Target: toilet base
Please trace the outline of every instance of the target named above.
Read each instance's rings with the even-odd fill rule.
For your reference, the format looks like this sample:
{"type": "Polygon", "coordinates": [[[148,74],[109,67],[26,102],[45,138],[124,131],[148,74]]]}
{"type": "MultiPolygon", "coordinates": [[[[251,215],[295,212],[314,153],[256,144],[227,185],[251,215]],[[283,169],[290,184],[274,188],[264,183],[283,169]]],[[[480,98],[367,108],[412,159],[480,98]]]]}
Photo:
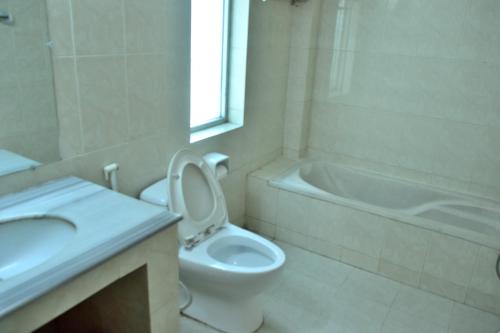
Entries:
{"type": "Polygon", "coordinates": [[[201,294],[193,290],[190,290],[192,294],[192,303],[182,312],[186,315],[224,332],[231,333],[248,333],[255,332],[261,325],[263,321],[263,315],[261,307],[258,301],[255,297],[248,299],[239,300],[218,297],[205,294],[201,294]]]}

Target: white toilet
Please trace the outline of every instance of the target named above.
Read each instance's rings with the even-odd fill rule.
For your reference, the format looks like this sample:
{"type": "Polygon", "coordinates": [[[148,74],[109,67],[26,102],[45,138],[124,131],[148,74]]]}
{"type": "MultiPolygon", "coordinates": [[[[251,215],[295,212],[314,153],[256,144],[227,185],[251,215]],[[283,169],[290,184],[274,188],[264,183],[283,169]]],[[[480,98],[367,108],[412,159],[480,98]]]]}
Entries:
{"type": "Polygon", "coordinates": [[[184,218],[178,225],[180,277],[192,294],[192,302],[183,312],[187,315],[225,332],[232,333],[248,333],[257,330],[263,321],[262,310],[256,298],[277,275],[285,262],[285,255],[281,249],[269,241],[253,233],[231,224],[228,220],[227,210],[224,196],[219,183],[205,161],[200,157],[187,150],[180,150],[171,160],[167,178],[152,185],[141,193],[141,199],[157,205],[168,205],[170,210],[182,214],[184,218]]]}

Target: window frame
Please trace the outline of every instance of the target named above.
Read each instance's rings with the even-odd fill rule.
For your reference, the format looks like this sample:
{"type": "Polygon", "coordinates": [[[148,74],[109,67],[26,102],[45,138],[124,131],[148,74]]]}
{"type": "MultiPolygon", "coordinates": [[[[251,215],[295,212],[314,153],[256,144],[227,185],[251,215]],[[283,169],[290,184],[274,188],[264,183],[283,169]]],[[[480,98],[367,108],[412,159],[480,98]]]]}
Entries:
{"type": "MultiPolygon", "coordinates": [[[[229,54],[230,28],[229,30],[230,22],[230,6],[231,0],[223,0],[223,11],[222,54],[221,62],[222,62],[221,78],[220,107],[220,117],[214,119],[202,124],[192,127],[190,126],[190,134],[229,122],[228,116],[227,103],[228,99],[229,71],[228,60],[229,62],[229,54]]],[[[189,120],[191,121],[191,108],[190,106],[189,120]]],[[[190,65],[190,71],[191,69],[191,63],[190,65]]],[[[191,100],[191,93],[190,98],[191,100]]]]}

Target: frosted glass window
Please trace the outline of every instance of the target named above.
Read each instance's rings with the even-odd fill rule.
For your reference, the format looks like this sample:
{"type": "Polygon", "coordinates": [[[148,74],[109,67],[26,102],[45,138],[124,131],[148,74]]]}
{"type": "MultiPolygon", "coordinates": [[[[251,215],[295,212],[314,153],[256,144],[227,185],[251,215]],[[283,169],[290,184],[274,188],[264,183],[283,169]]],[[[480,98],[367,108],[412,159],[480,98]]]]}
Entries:
{"type": "Polygon", "coordinates": [[[193,131],[225,122],[226,66],[226,41],[227,37],[226,28],[226,0],[191,0],[191,68],[190,91],[190,126],[193,131]]]}

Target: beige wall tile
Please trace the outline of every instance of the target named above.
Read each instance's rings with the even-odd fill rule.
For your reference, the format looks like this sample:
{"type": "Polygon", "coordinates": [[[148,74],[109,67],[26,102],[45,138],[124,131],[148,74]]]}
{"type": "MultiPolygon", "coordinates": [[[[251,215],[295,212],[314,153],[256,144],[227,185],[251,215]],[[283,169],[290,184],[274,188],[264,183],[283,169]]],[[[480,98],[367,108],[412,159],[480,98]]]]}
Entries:
{"type": "Polygon", "coordinates": [[[129,135],[131,139],[147,136],[166,127],[168,122],[168,118],[165,113],[168,108],[168,100],[165,93],[168,88],[167,80],[170,80],[167,76],[167,57],[164,55],[128,55],[126,60],[127,70],[127,79],[129,122],[130,122],[129,135]]]}
{"type": "Polygon", "coordinates": [[[247,180],[246,207],[246,215],[272,224],[276,224],[278,205],[278,194],[279,190],[268,185],[267,182],[257,177],[249,176],[247,180]]]}
{"type": "Polygon", "coordinates": [[[383,219],[376,215],[339,206],[341,214],[337,215],[336,218],[342,220],[342,228],[336,233],[340,233],[342,247],[367,255],[374,258],[379,258],[382,247],[384,241],[383,236],[383,219]]]}
{"type": "Polygon", "coordinates": [[[333,244],[341,245],[345,245],[344,240],[346,224],[350,222],[346,218],[346,214],[348,214],[345,207],[322,201],[311,199],[311,202],[306,221],[308,228],[308,234],[313,237],[326,241],[333,244]]]}
{"type": "Polygon", "coordinates": [[[252,172],[251,176],[259,178],[263,180],[268,181],[273,178],[282,174],[289,168],[293,166],[294,161],[286,159],[280,157],[275,160],[271,163],[267,164],[253,172],[252,172]]]}
{"type": "Polygon", "coordinates": [[[51,41],[54,43],[53,52],[53,56],[70,56],[75,54],[74,43],[72,33],[72,23],[71,4],[71,0],[47,0],[48,16],[48,21],[51,41]]]}
{"type": "Polygon", "coordinates": [[[379,259],[365,254],[363,253],[352,250],[346,248],[342,248],[341,261],[350,265],[372,272],[377,272],[378,267],[379,259]]]}
{"type": "Polygon", "coordinates": [[[464,302],[466,294],[467,288],[463,286],[450,281],[449,279],[439,278],[432,275],[424,271],[421,274],[419,287],[422,289],[458,302],[464,302]]]}
{"type": "MultiPolygon", "coordinates": [[[[390,269],[389,265],[397,265],[407,269],[413,272],[419,272],[422,270],[430,239],[431,233],[423,229],[414,227],[404,223],[389,221],[384,222],[383,226],[384,232],[384,240],[381,254],[381,258],[384,259],[385,266],[390,269]]],[[[418,273],[417,274],[417,279],[412,279],[412,281],[418,281],[418,273]]]]}
{"type": "Polygon", "coordinates": [[[409,269],[401,265],[394,264],[393,262],[385,260],[383,257],[380,260],[378,269],[378,273],[389,278],[403,283],[411,286],[418,287],[420,280],[420,272],[409,269]]]}
{"type": "Polygon", "coordinates": [[[342,255],[342,247],[335,243],[328,240],[320,239],[312,236],[308,236],[308,244],[307,249],[311,251],[333,259],[340,260],[342,255]]]}
{"type": "Polygon", "coordinates": [[[57,116],[59,123],[59,147],[62,159],[67,159],[78,155],[83,152],[82,138],[81,119],[79,104],[79,99],[74,58],[68,57],[56,57],[54,60],[54,73],[56,85],[57,116]]]}
{"type": "Polygon", "coordinates": [[[128,128],[126,83],[125,66],[125,58],[122,56],[107,56],[103,57],[92,57],[78,58],[77,63],[80,97],[84,150],[88,152],[125,142],[127,140],[128,128]]]}
{"type": "Polygon", "coordinates": [[[278,195],[277,216],[277,223],[278,228],[292,231],[301,234],[305,236],[309,235],[309,228],[312,224],[311,222],[315,217],[313,207],[315,200],[301,195],[286,191],[280,190],[278,195]]]}
{"type": "Polygon", "coordinates": [[[126,49],[127,53],[147,53],[163,51],[167,50],[168,20],[169,1],[153,0],[140,2],[132,0],[124,0],[125,16],[125,27],[126,49]]]}
{"type": "Polygon", "coordinates": [[[434,233],[430,241],[427,256],[422,271],[432,277],[450,282],[463,287],[467,287],[471,279],[478,254],[479,246],[474,244],[457,238],[453,238],[442,234],[434,233]]]}
{"type": "Polygon", "coordinates": [[[230,222],[237,225],[242,226],[244,222],[245,215],[246,193],[246,181],[247,171],[245,167],[233,171],[225,178],[221,180],[221,185],[225,196],[230,222]]]}
{"type": "Polygon", "coordinates": [[[271,238],[275,238],[276,236],[276,225],[247,216],[245,222],[246,227],[250,230],[263,235],[271,238]]]}
{"type": "Polygon", "coordinates": [[[74,37],[77,55],[98,55],[123,54],[125,50],[124,27],[124,5],[123,0],[109,0],[105,1],[93,0],[84,1],[76,0],[72,0],[72,11],[74,26],[74,37]]]}
{"type": "Polygon", "coordinates": [[[289,229],[282,228],[278,226],[276,229],[276,239],[279,240],[295,245],[302,248],[307,248],[308,241],[307,236],[303,235],[303,234],[288,230],[289,229]]]}
{"type": "Polygon", "coordinates": [[[322,1],[308,2],[299,7],[292,8],[291,15],[291,24],[290,28],[291,34],[289,56],[288,83],[287,84],[287,105],[285,113],[284,155],[289,158],[297,159],[303,157],[306,149],[309,135],[311,104],[316,56],[317,36],[319,25],[319,15],[322,1]]]}

